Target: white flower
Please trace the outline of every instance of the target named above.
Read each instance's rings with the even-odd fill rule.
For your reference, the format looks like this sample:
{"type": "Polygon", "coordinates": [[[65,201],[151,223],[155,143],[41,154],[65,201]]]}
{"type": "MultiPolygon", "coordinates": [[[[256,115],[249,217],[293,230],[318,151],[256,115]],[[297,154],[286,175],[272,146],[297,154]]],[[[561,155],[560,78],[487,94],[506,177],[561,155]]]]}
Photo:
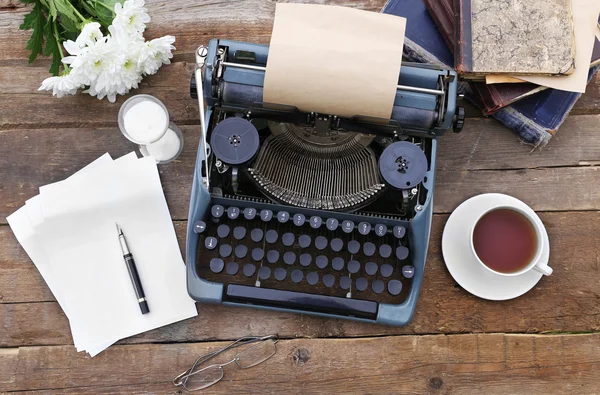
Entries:
{"type": "Polygon", "coordinates": [[[38,90],[52,90],[54,96],[60,98],[66,95],[74,95],[77,91],[78,87],[79,88],[83,86],[70,74],[62,76],[56,76],[50,77],[44,80],[38,90]]]}
{"type": "Polygon", "coordinates": [[[114,9],[116,15],[112,24],[130,33],[143,33],[146,27],[146,23],[150,22],[150,17],[147,13],[147,10],[144,6],[144,0],[128,0],[122,5],[117,2],[114,9]]]}
{"type": "Polygon", "coordinates": [[[148,75],[155,74],[162,65],[163,64],[170,64],[170,60],[173,56],[171,51],[176,48],[172,45],[175,41],[175,37],[171,36],[166,36],[146,42],[140,53],[140,55],[138,63],[144,74],[148,75]]]}
{"type": "Polygon", "coordinates": [[[82,48],[88,45],[93,45],[97,41],[103,38],[103,35],[100,29],[101,25],[97,22],[90,22],[85,25],[77,38],[75,42],[78,47],[82,48]]]}
{"type": "MultiPolygon", "coordinates": [[[[125,61],[125,54],[120,50],[117,42],[108,35],[102,39],[97,41],[93,44],[89,45],[82,49],[77,55],[63,58],[63,62],[70,65],[73,69],[77,70],[87,77],[86,85],[88,85],[96,79],[102,74],[107,73],[111,74],[118,72],[125,61]]],[[[65,47],[70,52],[69,48],[65,47]]]]}

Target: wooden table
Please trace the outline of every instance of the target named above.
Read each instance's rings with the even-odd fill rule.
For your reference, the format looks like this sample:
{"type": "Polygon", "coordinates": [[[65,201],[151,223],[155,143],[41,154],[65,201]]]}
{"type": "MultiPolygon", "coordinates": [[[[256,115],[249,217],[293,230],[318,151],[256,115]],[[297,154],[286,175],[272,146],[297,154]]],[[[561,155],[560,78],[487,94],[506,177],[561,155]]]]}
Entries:
{"type": "MultiPolygon", "coordinates": [[[[93,359],[74,350],[67,320],[45,283],[6,225],[6,217],[38,192],[38,186],[65,178],[106,151],[115,158],[135,148],[117,130],[117,113],[123,97],[115,104],[82,95],[60,99],[37,90],[50,64],[45,59],[28,66],[25,46],[28,34],[17,29],[27,9],[17,0],[0,0],[0,273],[0,391],[39,394],[161,394],[177,392],[170,379],[189,366],[197,356],[226,342],[246,335],[280,334],[279,352],[266,363],[245,371],[228,366],[224,380],[203,393],[414,393],[497,394],[520,393],[554,393],[587,394],[600,393],[600,278],[600,128],[600,79],[595,78],[567,121],[545,149],[533,152],[493,119],[471,118],[460,135],[450,133],[440,139],[433,224],[427,267],[416,314],[409,326],[397,328],[241,308],[198,305],[198,317],[121,341],[93,359]],[[537,211],[547,227],[552,246],[550,263],[555,272],[522,298],[504,302],[490,302],[473,297],[458,286],[446,270],[440,250],[441,233],[449,214],[465,199],[484,192],[505,192],[526,202],[537,211]]],[[[147,5],[153,19],[146,37],[175,34],[177,49],[173,63],[143,82],[137,93],[149,93],[163,100],[185,135],[185,149],[178,161],[160,168],[163,185],[182,248],[184,244],[189,195],[199,134],[197,105],[188,95],[194,48],[214,37],[268,43],[275,3],[267,0],[223,1],[155,1],[147,5]]],[[[385,0],[347,0],[346,5],[378,12],[385,0]]]]}

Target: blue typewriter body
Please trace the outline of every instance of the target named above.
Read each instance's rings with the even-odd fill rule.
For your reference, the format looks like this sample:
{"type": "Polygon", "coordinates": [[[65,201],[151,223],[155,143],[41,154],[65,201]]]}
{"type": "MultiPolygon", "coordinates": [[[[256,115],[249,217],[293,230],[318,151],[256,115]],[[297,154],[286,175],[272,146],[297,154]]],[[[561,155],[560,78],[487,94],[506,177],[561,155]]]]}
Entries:
{"type": "Polygon", "coordinates": [[[438,137],[450,128],[461,130],[464,112],[456,103],[457,78],[454,72],[426,65],[403,63],[392,118],[384,122],[362,118],[343,120],[332,114],[321,115],[262,103],[262,87],[269,46],[212,39],[207,49],[201,90],[192,80],[192,96],[199,92],[207,106],[205,115],[206,135],[200,139],[191,194],[186,244],[187,288],[191,297],[200,302],[253,307],[400,326],[409,323],[415,311],[425,268],[432,214],[438,137]],[[220,145],[218,138],[233,117],[251,123],[259,133],[258,154],[241,144],[244,156],[249,150],[251,158],[243,163],[227,164],[231,147],[220,145]],[[426,164],[416,183],[409,176],[417,165],[395,156],[393,166],[411,166],[401,174],[408,188],[391,187],[383,163],[392,147],[409,148],[409,158],[426,158],[426,164]],[[364,190],[354,191],[343,174],[354,174],[352,169],[339,169],[336,161],[357,163],[356,177],[372,183],[364,190]],[[317,171],[310,161],[298,165],[289,158],[299,151],[301,156],[315,156],[314,162],[331,161],[317,171]],[[345,152],[356,152],[369,159],[346,160],[345,152]],[[339,184],[346,192],[338,197],[328,185],[339,184]],[[326,191],[322,197],[316,198],[316,189],[326,191]],[[324,178],[314,181],[316,173],[324,178]],[[418,147],[418,153],[407,145],[418,147]]]}

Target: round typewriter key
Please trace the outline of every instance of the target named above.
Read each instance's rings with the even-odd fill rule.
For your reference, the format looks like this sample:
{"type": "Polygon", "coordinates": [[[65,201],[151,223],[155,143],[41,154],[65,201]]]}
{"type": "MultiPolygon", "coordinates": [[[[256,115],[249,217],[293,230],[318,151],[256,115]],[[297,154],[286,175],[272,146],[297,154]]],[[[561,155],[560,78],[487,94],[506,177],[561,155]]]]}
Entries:
{"type": "Polygon", "coordinates": [[[221,238],[226,238],[228,235],[229,237],[230,230],[229,226],[224,224],[220,225],[219,225],[217,229],[217,235],[221,238]]]}
{"type": "Polygon", "coordinates": [[[268,267],[264,266],[260,268],[258,273],[259,279],[264,280],[268,279],[269,278],[271,274],[271,269],[268,267]]]}
{"type": "Polygon", "coordinates": [[[385,236],[387,232],[387,226],[384,224],[377,224],[374,229],[377,236],[385,236]]]}
{"type": "Polygon", "coordinates": [[[353,274],[358,272],[360,269],[360,264],[359,262],[355,260],[352,260],[348,262],[348,266],[347,267],[348,271],[353,274]]]}
{"type": "Polygon", "coordinates": [[[295,214],[293,218],[293,222],[296,226],[300,226],[304,225],[305,221],[305,216],[302,214],[295,214]]]}
{"type": "Polygon", "coordinates": [[[227,208],[227,212],[228,218],[233,220],[238,218],[240,213],[240,209],[237,207],[232,207],[234,206],[227,208]]]}
{"type": "Polygon", "coordinates": [[[392,275],[393,271],[393,267],[391,265],[387,264],[383,264],[380,269],[381,275],[386,278],[392,275]]]}
{"type": "Polygon", "coordinates": [[[369,275],[375,275],[378,269],[378,265],[374,262],[368,262],[365,266],[365,272],[369,275]]]}
{"type": "Polygon", "coordinates": [[[342,228],[343,232],[347,233],[351,233],[354,229],[354,222],[349,220],[346,220],[342,222],[342,228]]]}
{"type": "Polygon", "coordinates": [[[388,258],[390,257],[392,252],[392,248],[391,246],[387,244],[384,244],[379,247],[379,255],[383,258],[388,258]]]}
{"type": "Polygon", "coordinates": [[[219,273],[223,270],[224,266],[224,263],[222,259],[218,258],[212,258],[210,262],[210,270],[215,273],[219,273]]]}
{"type": "Polygon", "coordinates": [[[244,258],[247,254],[248,249],[247,248],[245,245],[240,245],[242,244],[238,245],[237,245],[235,249],[235,256],[240,259],[244,258]]]}
{"type": "Polygon", "coordinates": [[[263,230],[258,228],[256,228],[251,231],[251,239],[255,242],[259,242],[262,240],[263,236],[263,230]]]}
{"type": "Polygon", "coordinates": [[[359,291],[365,291],[368,285],[368,280],[362,277],[360,278],[358,278],[355,282],[356,289],[359,291]]]}
{"type": "Polygon", "coordinates": [[[300,283],[301,282],[303,278],[303,274],[301,270],[300,270],[297,269],[292,271],[291,276],[292,281],[296,283],[300,283]]]}
{"type": "Polygon", "coordinates": [[[396,248],[396,256],[399,260],[403,260],[407,258],[409,254],[409,249],[403,246],[400,246],[396,248]]]}
{"type": "Polygon", "coordinates": [[[211,209],[211,213],[214,218],[220,218],[224,213],[224,207],[220,205],[213,205],[211,209]]]}
{"type": "Polygon", "coordinates": [[[261,248],[254,248],[252,251],[251,255],[253,260],[257,261],[261,261],[263,259],[264,255],[264,250],[261,248]]]}
{"type": "Polygon", "coordinates": [[[229,275],[234,275],[238,273],[239,267],[237,263],[235,262],[229,262],[226,266],[226,273],[229,275]]]}
{"type": "Polygon", "coordinates": [[[413,277],[415,271],[413,266],[409,265],[406,265],[402,267],[402,273],[405,278],[409,279],[413,277]]]}
{"type": "Polygon", "coordinates": [[[285,223],[289,220],[290,216],[290,215],[288,212],[284,211],[279,211],[277,215],[277,220],[281,223],[285,223]]]}
{"type": "Polygon", "coordinates": [[[328,243],[327,238],[326,238],[323,236],[317,236],[315,240],[315,246],[318,250],[322,250],[326,248],[328,243]]]}
{"type": "Polygon", "coordinates": [[[311,272],[307,274],[306,279],[310,286],[311,285],[315,285],[317,284],[319,280],[319,276],[318,273],[314,272],[311,272]]]}
{"type": "Polygon", "coordinates": [[[284,253],[283,259],[285,263],[289,265],[293,265],[295,263],[296,259],[296,254],[288,251],[289,252],[284,253]]]}
{"type": "Polygon", "coordinates": [[[324,269],[328,264],[328,259],[327,257],[323,255],[320,255],[316,257],[316,262],[315,260],[316,266],[320,269],[324,269]]]}
{"type": "Polygon", "coordinates": [[[243,266],[243,273],[246,277],[250,277],[254,274],[256,270],[256,266],[253,264],[248,263],[243,266]]]}
{"type": "Polygon", "coordinates": [[[332,259],[332,267],[334,270],[341,271],[344,267],[344,261],[342,258],[338,257],[332,259]]]}
{"type": "Polygon", "coordinates": [[[351,285],[351,279],[347,276],[342,276],[340,279],[339,284],[340,282],[340,287],[345,290],[349,289],[351,285]]]}
{"type": "Polygon", "coordinates": [[[357,254],[360,249],[360,244],[358,241],[354,240],[353,240],[348,243],[348,251],[352,254],[357,254]]]}
{"type": "Polygon", "coordinates": [[[343,246],[343,242],[342,240],[338,238],[335,238],[331,240],[330,245],[332,250],[336,252],[342,251],[341,250],[343,246]]]}
{"type": "Polygon", "coordinates": [[[206,223],[203,221],[196,221],[193,228],[194,232],[198,234],[204,232],[206,229],[206,223]]]}
{"type": "Polygon", "coordinates": [[[222,244],[219,248],[219,255],[224,258],[226,258],[230,256],[232,252],[232,246],[228,244],[222,244]]]}
{"type": "Polygon", "coordinates": [[[272,264],[276,263],[279,259],[280,255],[279,251],[275,250],[269,250],[267,253],[267,261],[272,264]]]}
{"type": "Polygon", "coordinates": [[[310,246],[312,240],[310,236],[308,235],[300,235],[298,239],[298,243],[302,248],[306,248],[310,246]]]}
{"type": "Polygon", "coordinates": [[[236,226],[233,231],[233,235],[235,239],[240,240],[244,238],[246,234],[246,228],[241,226],[236,226]]]}
{"type": "Polygon", "coordinates": [[[337,229],[339,223],[337,219],[333,218],[328,218],[326,221],[326,227],[331,231],[333,231],[337,229]]]}
{"type": "Polygon", "coordinates": [[[324,275],[322,280],[324,285],[329,288],[332,287],[335,281],[335,277],[334,276],[330,274],[325,274],[327,275],[324,275]]]}
{"type": "Polygon", "coordinates": [[[286,270],[282,268],[276,268],[274,271],[274,277],[279,281],[283,281],[285,278],[287,274],[286,270]]]}
{"type": "Polygon", "coordinates": [[[312,216],[309,221],[310,226],[314,229],[318,229],[321,225],[322,224],[322,220],[321,217],[317,216],[312,216]]]}
{"type": "Polygon", "coordinates": [[[288,233],[290,232],[283,234],[282,238],[282,242],[284,245],[289,247],[293,245],[295,241],[295,235],[292,233],[288,233]]]}
{"type": "Polygon", "coordinates": [[[248,220],[253,220],[255,217],[257,213],[257,210],[254,208],[245,208],[243,212],[244,213],[244,217],[248,220]]]}
{"type": "Polygon", "coordinates": [[[214,237],[207,237],[205,240],[205,247],[210,250],[212,250],[216,247],[218,243],[216,238],[214,237]]]}
{"type": "Polygon", "coordinates": [[[263,209],[262,211],[261,209],[260,215],[261,219],[265,222],[267,222],[271,220],[273,216],[273,212],[271,210],[267,209],[263,209]]]}
{"type": "Polygon", "coordinates": [[[406,229],[402,226],[396,225],[398,226],[394,226],[393,231],[394,236],[397,238],[403,238],[406,233],[406,229]]]}
{"type": "Polygon", "coordinates": [[[277,231],[273,230],[268,230],[266,233],[265,239],[267,243],[273,244],[277,242],[278,236],[278,235],[277,231]]]}
{"type": "Polygon", "coordinates": [[[388,291],[390,294],[395,296],[399,294],[401,294],[400,293],[402,289],[402,283],[398,280],[390,280],[387,285],[388,291]]]}
{"type": "Polygon", "coordinates": [[[312,261],[312,257],[310,254],[304,253],[305,254],[301,254],[299,258],[300,264],[305,267],[310,265],[310,264],[312,261]]]}
{"type": "Polygon", "coordinates": [[[360,222],[358,225],[358,229],[359,233],[363,235],[367,235],[370,232],[371,228],[371,224],[366,222],[360,222]]]}
{"type": "Polygon", "coordinates": [[[372,284],[372,290],[377,294],[379,294],[383,292],[385,286],[382,280],[375,280],[372,284]]]}
{"type": "Polygon", "coordinates": [[[369,242],[365,242],[363,246],[363,252],[366,256],[370,257],[373,256],[376,250],[376,247],[373,243],[369,242]]]}

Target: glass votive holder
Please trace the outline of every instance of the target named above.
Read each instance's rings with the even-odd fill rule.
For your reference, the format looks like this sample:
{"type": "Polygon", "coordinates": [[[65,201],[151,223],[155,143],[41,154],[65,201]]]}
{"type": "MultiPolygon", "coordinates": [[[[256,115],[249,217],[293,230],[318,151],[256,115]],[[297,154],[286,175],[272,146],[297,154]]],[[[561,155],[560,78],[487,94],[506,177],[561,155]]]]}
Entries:
{"type": "Polygon", "coordinates": [[[170,122],[168,111],[162,102],[153,96],[145,94],[140,94],[131,97],[124,102],[119,111],[118,122],[121,133],[129,140],[139,145],[140,153],[144,156],[152,156],[158,164],[168,163],[177,158],[183,149],[183,135],[181,131],[174,123],[170,122]]]}

